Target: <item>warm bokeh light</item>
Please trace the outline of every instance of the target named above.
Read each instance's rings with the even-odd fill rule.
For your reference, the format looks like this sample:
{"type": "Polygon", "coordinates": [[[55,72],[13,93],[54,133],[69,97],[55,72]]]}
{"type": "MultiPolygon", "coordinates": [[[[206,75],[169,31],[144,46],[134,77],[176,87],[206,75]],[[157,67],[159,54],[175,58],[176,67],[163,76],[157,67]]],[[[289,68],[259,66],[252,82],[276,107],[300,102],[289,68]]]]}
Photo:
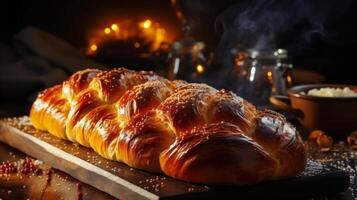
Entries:
{"type": "Polygon", "coordinates": [[[110,34],[111,33],[111,29],[109,28],[105,28],[104,31],[105,34],[110,34]]]}
{"type": "Polygon", "coordinates": [[[96,51],[98,48],[96,44],[92,44],[90,47],[91,52],[92,51],[96,51]]]}
{"type": "Polygon", "coordinates": [[[145,20],[143,24],[143,27],[146,29],[150,28],[152,23],[151,20],[145,20]]]}
{"type": "Polygon", "coordinates": [[[247,55],[243,53],[238,53],[237,57],[235,59],[236,63],[236,67],[238,68],[243,65],[246,59],[247,59],[247,55]]]}
{"type": "Polygon", "coordinates": [[[119,30],[119,26],[117,24],[113,24],[112,23],[111,28],[113,31],[118,31],[119,30]]]}
{"type": "Polygon", "coordinates": [[[198,73],[198,74],[202,74],[204,71],[204,67],[200,64],[199,63],[196,67],[196,69],[198,73]]]}
{"type": "Polygon", "coordinates": [[[106,48],[102,44],[107,42],[122,41],[126,41],[133,42],[131,47],[145,51],[149,51],[151,52],[167,46],[173,37],[168,34],[169,31],[160,25],[161,24],[148,18],[143,20],[138,21],[130,19],[121,20],[113,21],[109,24],[104,25],[99,28],[92,31],[91,35],[88,39],[88,45],[86,49],[86,55],[95,55],[100,47],[106,48]]]}
{"type": "Polygon", "coordinates": [[[273,75],[271,71],[268,71],[267,73],[267,77],[270,82],[272,81],[272,75],[273,75]]]}
{"type": "Polygon", "coordinates": [[[135,48],[140,48],[140,46],[141,46],[139,42],[135,42],[134,45],[135,48]]]}
{"type": "Polygon", "coordinates": [[[287,77],[288,84],[289,83],[291,86],[292,82],[292,78],[289,74],[287,77]]]}

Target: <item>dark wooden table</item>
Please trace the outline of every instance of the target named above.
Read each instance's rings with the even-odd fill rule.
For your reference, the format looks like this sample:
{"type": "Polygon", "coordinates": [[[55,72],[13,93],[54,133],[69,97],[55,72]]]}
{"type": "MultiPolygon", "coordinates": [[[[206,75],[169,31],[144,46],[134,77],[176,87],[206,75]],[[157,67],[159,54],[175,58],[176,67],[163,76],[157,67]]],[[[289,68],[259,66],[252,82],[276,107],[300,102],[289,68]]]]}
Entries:
{"type": "MultiPolygon", "coordinates": [[[[73,200],[84,199],[82,200],[96,199],[111,200],[115,198],[86,184],[82,183],[68,175],[58,170],[52,168],[48,165],[48,169],[44,170],[42,174],[38,175],[23,175],[22,177],[16,176],[0,176],[0,199],[7,200],[21,200],[29,199],[40,200],[40,199],[47,200],[73,200]],[[52,171],[49,174],[48,171],[52,171]],[[51,181],[48,181],[49,177],[51,181]]],[[[5,144],[0,142],[0,162],[7,161],[15,162],[26,158],[27,155],[5,144]]]]}

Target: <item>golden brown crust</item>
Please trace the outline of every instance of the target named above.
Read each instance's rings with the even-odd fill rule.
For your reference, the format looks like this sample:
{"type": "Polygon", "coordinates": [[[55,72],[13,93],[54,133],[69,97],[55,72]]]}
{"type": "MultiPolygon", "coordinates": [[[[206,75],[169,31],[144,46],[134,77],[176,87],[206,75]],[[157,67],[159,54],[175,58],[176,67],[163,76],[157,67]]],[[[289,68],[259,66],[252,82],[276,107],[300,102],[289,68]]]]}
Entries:
{"type": "Polygon", "coordinates": [[[137,72],[121,68],[108,71],[90,69],[77,72],[61,85],[55,86],[41,92],[31,108],[30,118],[33,124],[37,129],[45,130],[61,138],[70,140],[91,148],[103,157],[123,162],[133,167],[153,172],[162,172],[169,176],[186,181],[206,184],[225,185],[244,185],[257,183],[263,181],[294,176],[302,171],[306,163],[306,153],[299,134],[291,124],[281,115],[271,111],[258,111],[253,105],[231,92],[223,90],[219,91],[205,84],[195,84],[182,81],[169,81],[151,72],[137,72]]]}
{"type": "Polygon", "coordinates": [[[65,123],[69,111],[70,105],[66,99],[62,98],[61,93],[62,89],[62,85],[56,85],[52,87],[45,90],[39,94],[32,107],[30,113],[30,118],[33,125],[37,128],[41,130],[47,130],[51,133],[58,137],[65,139],[68,137],[66,137],[65,128],[66,128],[65,123]]]}
{"type": "Polygon", "coordinates": [[[81,91],[88,87],[89,84],[93,78],[94,77],[101,71],[96,69],[85,69],[87,70],[79,71],[74,74],[67,80],[63,82],[62,92],[62,96],[69,100],[70,101],[81,91]]]}
{"type": "Polygon", "coordinates": [[[172,86],[162,81],[151,81],[135,86],[131,90],[127,90],[120,99],[117,105],[118,113],[122,118],[126,120],[130,119],[134,115],[146,112],[155,108],[172,93],[172,86]]]}
{"type": "Polygon", "coordinates": [[[255,130],[251,135],[254,140],[265,148],[265,150],[275,157],[279,162],[279,167],[280,169],[276,175],[276,177],[288,177],[292,176],[298,172],[302,172],[305,166],[306,158],[306,153],[302,153],[305,151],[303,143],[300,136],[292,125],[286,121],[285,117],[277,113],[272,111],[266,110],[267,111],[260,112],[256,119],[256,126],[255,130]]]}
{"type": "Polygon", "coordinates": [[[271,157],[267,152],[252,139],[244,135],[238,127],[229,123],[222,122],[214,124],[191,131],[178,137],[173,145],[161,155],[161,165],[165,173],[177,178],[192,182],[220,185],[243,185],[256,183],[261,181],[275,173],[277,163],[271,157]]]}
{"type": "Polygon", "coordinates": [[[177,136],[182,132],[189,130],[195,127],[203,126],[206,122],[206,112],[207,102],[210,98],[216,91],[216,90],[204,84],[185,84],[178,87],[173,93],[173,94],[160,104],[157,108],[170,123],[172,128],[176,130],[177,136]]]}
{"type": "Polygon", "coordinates": [[[245,132],[249,132],[254,126],[254,119],[257,113],[256,109],[253,105],[241,98],[237,96],[233,93],[225,90],[221,90],[214,95],[210,101],[210,105],[207,109],[208,111],[206,112],[210,122],[213,123],[221,122],[222,121],[229,122],[238,126],[245,132]]]}
{"type": "Polygon", "coordinates": [[[117,153],[120,154],[121,161],[133,167],[149,171],[156,172],[161,172],[161,169],[159,161],[159,157],[162,151],[166,149],[173,143],[175,136],[171,129],[156,116],[156,112],[151,111],[140,115],[138,115],[132,119],[128,125],[121,131],[118,141],[117,153]]]}
{"type": "Polygon", "coordinates": [[[71,103],[71,107],[67,118],[71,120],[66,120],[66,128],[67,138],[71,141],[76,142],[75,137],[76,139],[76,133],[74,130],[74,128],[79,121],[89,112],[93,109],[101,105],[101,101],[98,96],[97,92],[93,90],[86,90],[81,92],[73,99],[71,103]]]}

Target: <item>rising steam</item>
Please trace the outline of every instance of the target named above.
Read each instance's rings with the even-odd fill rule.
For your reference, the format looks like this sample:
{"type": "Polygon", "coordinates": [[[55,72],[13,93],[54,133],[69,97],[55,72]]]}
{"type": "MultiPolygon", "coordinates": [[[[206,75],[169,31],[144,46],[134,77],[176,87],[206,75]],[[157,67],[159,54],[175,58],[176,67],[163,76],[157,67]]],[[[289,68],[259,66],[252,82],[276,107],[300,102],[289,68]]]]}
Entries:
{"type": "Polygon", "coordinates": [[[221,56],[223,59],[227,57],[227,54],[232,47],[241,46],[245,48],[267,49],[280,48],[287,48],[291,52],[299,51],[305,48],[316,39],[323,40],[330,42],[343,42],[343,38],[338,38],[338,34],[330,27],[335,23],[342,23],[338,21],[351,6],[351,0],[330,1],[290,0],[252,0],[248,1],[242,1],[231,6],[222,13],[216,20],[216,32],[221,35],[221,40],[218,46],[217,57],[221,56]]]}

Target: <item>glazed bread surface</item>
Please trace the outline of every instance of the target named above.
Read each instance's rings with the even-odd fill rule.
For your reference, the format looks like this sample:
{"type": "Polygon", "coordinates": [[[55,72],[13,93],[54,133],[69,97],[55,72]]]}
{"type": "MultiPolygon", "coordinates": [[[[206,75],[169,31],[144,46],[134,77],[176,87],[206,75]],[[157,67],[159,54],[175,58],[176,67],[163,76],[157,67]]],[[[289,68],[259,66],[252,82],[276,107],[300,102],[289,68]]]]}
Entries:
{"type": "Polygon", "coordinates": [[[152,172],[158,172],[182,180],[197,183],[216,185],[245,185],[254,184],[262,181],[278,179],[294,176],[303,171],[306,163],[306,155],[303,143],[297,131],[282,115],[269,110],[259,111],[253,105],[231,92],[224,90],[217,90],[205,84],[189,83],[182,81],[170,81],[151,72],[137,72],[123,68],[118,68],[106,71],[87,69],[74,74],[61,84],[47,89],[41,92],[33,104],[30,114],[31,122],[35,128],[48,132],[63,139],[78,143],[84,146],[91,148],[103,157],[125,163],[132,167],[152,172]]]}

